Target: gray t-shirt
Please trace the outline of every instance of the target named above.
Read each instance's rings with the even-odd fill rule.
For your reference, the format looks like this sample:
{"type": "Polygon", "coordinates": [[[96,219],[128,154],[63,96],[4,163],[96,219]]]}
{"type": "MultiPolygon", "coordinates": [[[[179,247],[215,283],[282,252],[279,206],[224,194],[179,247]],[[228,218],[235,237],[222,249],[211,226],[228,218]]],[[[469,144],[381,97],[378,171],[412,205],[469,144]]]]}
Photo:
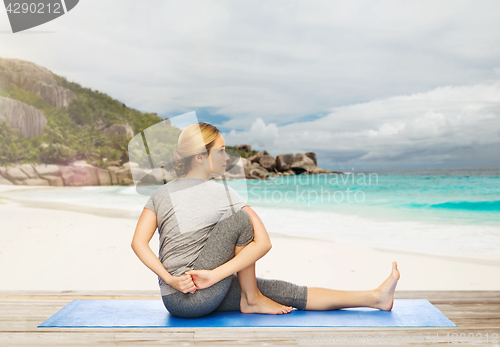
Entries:
{"type": "MultiPolygon", "coordinates": [[[[144,207],[154,211],[157,216],[157,226],[159,234],[159,258],[164,267],[171,275],[178,276],[184,275],[186,271],[191,270],[211,231],[218,222],[234,214],[248,203],[229,186],[210,180],[195,178],[184,178],[180,177],[164,185],[155,191],[147,202],[144,207]]],[[[168,285],[158,276],[159,284],[162,296],[174,293],[176,289],[168,285]]],[[[238,246],[245,245],[253,239],[240,240],[238,246]]]]}

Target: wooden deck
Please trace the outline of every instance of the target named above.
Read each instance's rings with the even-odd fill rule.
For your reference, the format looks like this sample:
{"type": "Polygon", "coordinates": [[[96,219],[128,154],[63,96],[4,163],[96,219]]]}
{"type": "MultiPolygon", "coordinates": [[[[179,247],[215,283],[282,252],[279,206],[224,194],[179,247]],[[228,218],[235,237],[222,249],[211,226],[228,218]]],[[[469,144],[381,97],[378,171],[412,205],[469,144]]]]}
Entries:
{"type": "Polygon", "coordinates": [[[457,325],[457,327],[439,328],[277,328],[113,328],[38,328],[36,327],[74,299],[160,299],[157,293],[124,292],[112,295],[105,292],[93,292],[91,296],[84,292],[0,292],[0,347],[15,346],[187,346],[279,345],[309,345],[398,346],[402,345],[421,346],[428,346],[436,342],[427,340],[431,336],[435,339],[438,333],[440,343],[445,344],[447,333],[451,344],[454,333],[456,342],[465,342],[465,345],[500,346],[500,291],[396,291],[396,299],[427,299],[457,325]],[[339,342],[341,338],[355,333],[369,335],[375,339],[370,342],[360,337],[359,341],[339,342]],[[392,337],[392,342],[387,342],[388,335],[392,337]],[[422,342],[418,342],[417,336],[422,337],[422,342]],[[377,344],[377,337],[382,339],[377,344]],[[408,339],[406,344],[401,339],[408,339]]]}

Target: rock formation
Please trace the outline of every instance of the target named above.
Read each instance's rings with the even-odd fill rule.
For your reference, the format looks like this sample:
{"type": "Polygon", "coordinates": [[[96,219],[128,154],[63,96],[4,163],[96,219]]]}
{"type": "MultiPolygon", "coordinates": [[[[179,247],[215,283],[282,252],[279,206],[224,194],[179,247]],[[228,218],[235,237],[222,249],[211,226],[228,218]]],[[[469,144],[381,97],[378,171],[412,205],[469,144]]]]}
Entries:
{"type": "Polygon", "coordinates": [[[108,136],[125,136],[129,139],[133,138],[134,134],[133,130],[131,126],[127,124],[112,124],[112,125],[105,129],[104,128],[104,133],[108,136]]]}
{"type": "MultiPolygon", "coordinates": [[[[243,166],[245,173],[245,177],[248,179],[267,179],[271,176],[277,175],[290,176],[288,175],[307,174],[335,173],[342,174],[342,172],[328,170],[323,170],[321,167],[317,166],[316,152],[309,151],[303,154],[299,153],[294,154],[292,153],[280,154],[275,157],[271,156],[268,152],[264,150],[257,153],[247,158],[242,158],[243,166]]],[[[248,145],[240,145],[235,147],[240,150],[242,150],[248,145]]]]}
{"type": "Polygon", "coordinates": [[[10,59],[2,58],[0,61],[0,88],[5,89],[8,85],[12,84],[38,95],[54,107],[66,107],[76,96],[73,92],[57,84],[55,79],[51,72],[47,69],[31,62],[17,59],[10,59]]]}
{"type": "MultiPolygon", "coordinates": [[[[138,168],[136,163],[127,162],[120,166],[119,162],[115,161],[109,162],[109,166],[105,169],[92,166],[82,160],[68,165],[24,164],[11,167],[0,167],[0,185],[25,185],[76,186],[120,185],[134,185],[134,181],[142,184],[161,185],[176,178],[175,174],[166,171],[160,168],[152,171],[138,168]]],[[[342,173],[337,171],[325,170],[315,165],[311,155],[316,158],[315,152],[305,152],[310,154],[295,153],[280,154],[275,158],[266,151],[262,151],[249,158],[241,158],[244,171],[244,177],[248,179],[268,179],[272,176],[281,175],[285,176],[301,174],[342,173]]],[[[243,173],[234,176],[227,172],[224,179],[243,179],[243,173]]],[[[214,177],[215,180],[219,180],[223,177],[214,177]]]]}
{"type": "Polygon", "coordinates": [[[317,160],[315,152],[309,151],[307,152],[305,152],[304,155],[309,158],[313,160],[315,166],[316,164],[317,166],[317,160]]]}
{"type": "Polygon", "coordinates": [[[43,112],[31,106],[16,100],[0,96],[0,121],[5,121],[13,128],[19,129],[23,136],[32,138],[41,134],[44,130],[47,123],[47,119],[43,112]]]}
{"type": "Polygon", "coordinates": [[[291,164],[295,155],[292,153],[287,153],[289,154],[282,154],[277,156],[276,159],[276,167],[278,171],[282,171],[283,172],[288,170],[291,169],[291,164]]]}
{"type": "MultiPolygon", "coordinates": [[[[295,154],[295,155],[291,165],[291,169],[295,172],[300,174],[304,172],[304,171],[308,172],[308,173],[313,171],[316,167],[315,163],[314,162],[310,157],[305,155],[305,154],[300,153],[295,154]]],[[[308,152],[311,153],[313,152],[308,152]]]]}
{"type": "Polygon", "coordinates": [[[235,149],[239,151],[242,151],[248,154],[252,154],[251,145],[245,144],[242,145],[239,145],[235,146],[235,149]]]}

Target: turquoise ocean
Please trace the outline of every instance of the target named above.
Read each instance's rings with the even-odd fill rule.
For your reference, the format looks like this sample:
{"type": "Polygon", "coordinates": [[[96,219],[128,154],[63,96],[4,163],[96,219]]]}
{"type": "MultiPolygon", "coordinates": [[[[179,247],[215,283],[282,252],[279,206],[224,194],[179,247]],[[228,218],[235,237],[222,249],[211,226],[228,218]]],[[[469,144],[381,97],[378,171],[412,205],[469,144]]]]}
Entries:
{"type": "MultiPolygon", "coordinates": [[[[341,174],[328,174],[285,176],[265,181],[253,180],[225,181],[227,185],[235,189],[259,215],[269,232],[351,244],[430,254],[480,259],[500,260],[500,167],[474,167],[470,168],[427,168],[354,170],[341,174]]],[[[149,196],[137,193],[135,187],[107,186],[103,187],[70,187],[6,192],[1,195],[18,199],[60,202],[85,206],[120,209],[130,211],[132,215],[139,215],[149,196]]],[[[150,193],[160,187],[151,185],[150,193]]]]}

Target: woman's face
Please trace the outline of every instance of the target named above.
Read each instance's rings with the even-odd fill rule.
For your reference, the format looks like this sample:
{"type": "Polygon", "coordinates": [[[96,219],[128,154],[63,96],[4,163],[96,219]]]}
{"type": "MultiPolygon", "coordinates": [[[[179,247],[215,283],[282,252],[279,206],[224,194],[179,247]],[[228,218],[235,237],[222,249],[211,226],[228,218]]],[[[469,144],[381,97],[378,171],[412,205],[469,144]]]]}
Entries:
{"type": "Polygon", "coordinates": [[[210,151],[210,158],[211,172],[214,176],[223,175],[226,171],[226,162],[230,159],[225,150],[225,142],[223,137],[221,135],[215,140],[215,144],[210,151]]]}

